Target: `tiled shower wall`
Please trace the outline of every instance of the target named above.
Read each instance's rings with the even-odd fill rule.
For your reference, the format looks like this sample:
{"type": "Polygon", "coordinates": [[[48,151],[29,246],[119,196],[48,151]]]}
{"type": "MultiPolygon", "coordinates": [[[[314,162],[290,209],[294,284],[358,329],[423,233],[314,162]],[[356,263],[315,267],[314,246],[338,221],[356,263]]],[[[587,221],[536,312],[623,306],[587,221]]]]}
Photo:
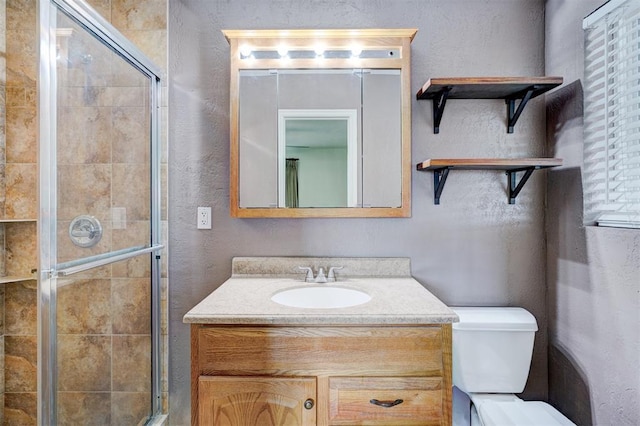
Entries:
{"type": "MultiPolygon", "coordinates": [[[[76,424],[85,415],[92,415],[91,424],[135,424],[140,418],[126,417],[138,411],[142,415],[149,398],[148,372],[144,373],[149,355],[149,271],[148,257],[143,257],[102,268],[64,283],[59,292],[59,354],[61,366],[60,386],[60,424],[76,424]],[[143,373],[130,376],[131,370],[143,373]]],[[[0,0],[0,10],[6,5],[6,18],[0,17],[0,25],[6,24],[6,79],[2,78],[0,93],[6,88],[6,98],[0,100],[0,121],[7,117],[0,133],[0,207],[5,219],[32,219],[37,217],[37,152],[36,89],[37,65],[36,0],[0,0]]],[[[1,424],[36,424],[36,361],[37,357],[36,310],[37,285],[34,280],[20,283],[0,284],[0,350],[0,376],[0,383],[4,404],[0,403],[1,424]]],[[[166,70],[166,0],[89,0],[91,5],[152,59],[162,70],[166,70]]],[[[129,158],[121,158],[113,168],[113,185],[108,194],[94,191],[100,186],[100,162],[92,152],[83,157],[71,143],[59,159],[69,158],[67,167],[60,170],[60,179],[84,181],[93,192],[86,193],[109,211],[111,206],[127,203],[135,205],[146,197],[130,185],[148,175],[148,168],[130,156],[131,150],[122,150],[129,158]],[[122,194],[130,200],[114,200],[114,193],[122,194]]],[[[102,119],[91,114],[104,112],[108,104],[74,105],[72,99],[66,99],[67,117],[86,131],[102,132],[106,129],[133,138],[140,136],[135,117],[141,110],[136,104],[126,111],[111,111],[102,119]]],[[[36,225],[32,222],[0,225],[6,234],[2,259],[7,259],[5,274],[19,275],[35,267],[36,241],[36,225]]],[[[106,229],[105,242],[124,246],[131,237],[147,233],[144,214],[137,217],[134,209],[128,209],[128,228],[126,233],[106,229]]],[[[167,387],[167,356],[166,297],[167,279],[165,250],[162,269],[163,411],[168,412],[167,387]]],[[[166,85],[163,85],[162,180],[163,196],[162,225],[166,231],[166,85]]],[[[61,245],[59,254],[73,256],[69,248],[61,245]]],[[[66,193],[59,197],[78,200],[81,196],[66,193]]],[[[98,96],[94,102],[107,102],[98,96]]],[[[68,222],[59,225],[64,230],[68,222]]]]}
{"type": "MultiPolygon", "coordinates": [[[[4,99],[5,121],[3,128],[4,138],[2,165],[4,171],[0,184],[4,197],[3,201],[2,218],[9,220],[35,219],[37,215],[37,151],[36,90],[37,80],[35,9],[28,1],[7,0],[2,4],[6,8],[3,22],[5,38],[4,48],[6,64],[4,79],[5,95],[4,99]]],[[[3,424],[33,424],[36,417],[36,362],[37,358],[36,309],[37,281],[20,281],[1,284],[4,288],[4,381],[3,424]]],[[[36,222],[3,223],[4,238],[2,242],[3,276],[28,276],[36,265],[36,222]]]]}
{"type": "MultiPolygon", "coordinates": [[[[0,112],[0,183],[4,181],[5,150],[6,143],[5,136],[6,106],[5,108],[6,92],[6,4],[2,3],[0,5],[0,112]]],[[[4,315],[5,293],[4,285],[0,285],[0,424],[4,423],[4,394],[5,390],[4,381],[4,315]]],[[[4,185],[0,184],[0,211],[4,211],[4,185]]],[[[5,267],[4,256],[0,256],[0,274],[4,275],[5,267]]],[[[0,241],[4,241],[4,226],[0,230],[0,241]]]]}

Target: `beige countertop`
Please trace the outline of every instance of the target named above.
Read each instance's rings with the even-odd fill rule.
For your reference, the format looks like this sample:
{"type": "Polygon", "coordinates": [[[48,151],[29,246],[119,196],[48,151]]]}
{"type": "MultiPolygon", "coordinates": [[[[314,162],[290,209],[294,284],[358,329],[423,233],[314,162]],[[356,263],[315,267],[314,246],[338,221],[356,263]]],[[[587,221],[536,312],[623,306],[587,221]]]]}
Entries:
{"type": "Polygon", "coordinates": [[[458,318],[455,313],[412,277],[388,277],[372,278],[366,277],[340,278],[338,282],[324,284],[306,283],[298,278],[233,276],[199,303],[184,316],[183,321],[187,323],[214,324],[259,325],[376,325],[439,324],[457,322],[458,318]],[[272,301],[271,297],[276,293],[289,288],[323,285],[351,288],[367,293],[372,298],[369,302],[351,307],[322,309],[314,308],[298,308],[285,306],[272,301]]]}

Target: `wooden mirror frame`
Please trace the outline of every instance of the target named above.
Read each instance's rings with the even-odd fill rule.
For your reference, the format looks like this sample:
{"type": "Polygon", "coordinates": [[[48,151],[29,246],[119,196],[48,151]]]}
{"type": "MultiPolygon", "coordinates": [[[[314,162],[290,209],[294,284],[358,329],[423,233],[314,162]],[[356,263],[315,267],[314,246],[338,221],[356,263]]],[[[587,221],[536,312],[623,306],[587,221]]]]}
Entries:
{"type": "Polygon", "coordinates": [[[358,29],[356,30],[226,30],[222,31],[230,45],[230,213],[232,217],[243,218],[300,218],[323,217],[339,218],[362,217],[411,217],[411,127],[410,44],[416,33],[417,29],[358,29]],[[401,207],[349,207],[327,208],[240,208],[239,203],[239,150],[239,97],[240,71],[255,69],[350,69],[353,68],[386,69],[400,69],[401,83],[401,207]],[[241,48],[247,45],[256,50],[277,50],[279,46],[286,45],[289,50],[313,50],[318,44],[322,44],[326,50],[349,50],[355,45],[362,47],[363,51],[370,50],[397,49],[400,53],[399,58],[326,58],[321,61],[305,58],[292,58],[284,61],[274,58],[242,60],[241,48]]]}

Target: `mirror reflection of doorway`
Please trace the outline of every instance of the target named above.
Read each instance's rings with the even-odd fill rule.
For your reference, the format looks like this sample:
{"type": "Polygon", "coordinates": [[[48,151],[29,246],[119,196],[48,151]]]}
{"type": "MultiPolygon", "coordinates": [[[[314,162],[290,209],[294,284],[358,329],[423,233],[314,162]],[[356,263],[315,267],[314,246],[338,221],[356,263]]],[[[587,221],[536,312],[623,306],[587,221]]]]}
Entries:
{"type": "Polygon", "coordinates": [[[356,207],[358,198],[357,183],[358,164],[357,159],[357,110],[288,110],[280,109],[278,116],[278,189],[279,207],[295,208],[316,207],[356,207]]]}

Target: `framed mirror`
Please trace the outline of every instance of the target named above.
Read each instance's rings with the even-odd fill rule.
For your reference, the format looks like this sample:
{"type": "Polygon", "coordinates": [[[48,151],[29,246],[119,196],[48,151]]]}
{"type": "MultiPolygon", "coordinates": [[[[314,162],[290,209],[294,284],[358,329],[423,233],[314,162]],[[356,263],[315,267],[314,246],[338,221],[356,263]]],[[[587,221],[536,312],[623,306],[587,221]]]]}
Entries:
{"type": "Polygon", "coordinates": [[[410,217],[411,151],[410,44],[417,30],[397,30],[228,30],[223,32],[231,46],[230,121],[231,154],[230,207],[232,217],[410,217]]]}

